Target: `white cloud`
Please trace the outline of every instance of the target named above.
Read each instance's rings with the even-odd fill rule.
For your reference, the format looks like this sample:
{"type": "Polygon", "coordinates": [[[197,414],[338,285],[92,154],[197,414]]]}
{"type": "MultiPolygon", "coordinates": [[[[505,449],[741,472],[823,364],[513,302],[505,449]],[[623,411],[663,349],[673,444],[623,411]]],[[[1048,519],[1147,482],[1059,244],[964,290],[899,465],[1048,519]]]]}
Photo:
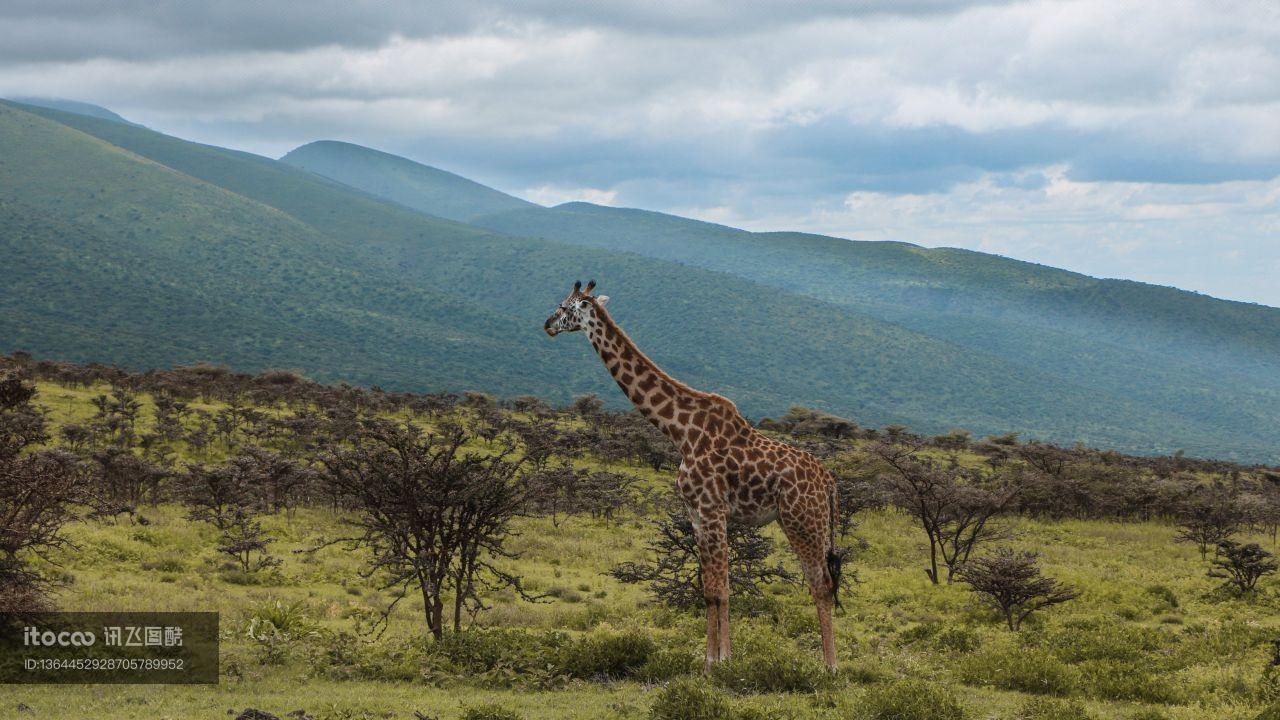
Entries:
{"type": "Polygon", "coordinates": [[[616,205],[618,191],[586,187],[572,188],[545,185],[524,189],[517,194],[527,200],[545,206],[552,206],[575,201],[589,202],[600,205],[616,205]]]}
{"type": "Polygon", "coordinates": [[[1122,274],[1280,303],[1252,268],[1275,269],[1278,216],[1274,178],[1280,170],[1280,5],[1270,0],[1217,3],[1207,0],[1033,0],[1006,3],[833,1],[785,5],[758,2],[445,2],[426,14],[417,4],[317,1],[306,6],[233,0],[223,2],[113,3],[111,8],[17,0],[0,9],[0,95],[60,96],[103,104],[138,122],[193,139],[274,154],[326,136],[389,149],[490,181],[546,204],[575,200],[695,212],[719,222],[983,248],[1109,275],[1122,274]]]}
{"type": "Polygon", "coordinates": [[[1021,186],[995,174],[957,185],[946,193],[900,194],[860,191],[846,195],[841,206],[799,216],[744,217],[724,207],[682,208],[689,216],[761,231],[787,227],[860,240],[903,240],[931,247],[960,247],[1058,266],[1102,277],[1128,277],[1195,290],[1225,298],[1255,301],[1280,306],[1280,291],[1273,282],[1280,272],[1280,179],[1232,182],[1190,186],[1149,183],[1072,181],[1061,165],[1022,173],[1044,175],[1044,182],[1021,186]]]}

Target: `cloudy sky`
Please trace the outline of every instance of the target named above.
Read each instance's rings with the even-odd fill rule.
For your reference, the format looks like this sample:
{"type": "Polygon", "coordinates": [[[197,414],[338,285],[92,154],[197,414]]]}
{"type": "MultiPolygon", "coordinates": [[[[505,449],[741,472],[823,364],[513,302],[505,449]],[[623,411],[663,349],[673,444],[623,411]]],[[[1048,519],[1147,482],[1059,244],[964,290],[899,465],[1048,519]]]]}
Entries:
{"type": "Polygon", "coordinates": [[[1233,299],[1280,305],[1280,5],[1273,1],[1102,0],[986,3],[939,0],[782,3],[644,0],[430,3],[353,0],[161,0],[105,2],[6,0],[0,5],[0,96],[59,96],[101,104],[171,135],[277,156],[311,139],[342,139],[402,154],[548,205],[575,199],[669,211],[753,229],[801,229],[857,239],[886,239],[978,249],[1099,275],[1168,284],[1233,299]]]}

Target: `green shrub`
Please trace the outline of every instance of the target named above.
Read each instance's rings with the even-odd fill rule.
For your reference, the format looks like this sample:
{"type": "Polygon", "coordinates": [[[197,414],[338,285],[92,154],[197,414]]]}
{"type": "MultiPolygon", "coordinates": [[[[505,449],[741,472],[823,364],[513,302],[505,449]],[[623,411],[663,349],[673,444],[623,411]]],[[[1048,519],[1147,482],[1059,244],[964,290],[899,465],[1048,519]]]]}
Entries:
{"type": "Polygon", "coordinates": [[[306,646],[306,658],[313,676],[342,680],[358,679],[384,681],[411,681],[429,678],[434,674],[428,670],[432,664],[421,642],[412,640],[384,640],[370,644],[347,632],[337,633],[320,630],[306,646]]]}
{"type": "Polygon", "coordinates": [[[566,587],[557,585],[548,588],[545,594],[569,603],[581,603],[584,599],[583,595],[579,592],[566,587]]]}
{"type": "Polygon", "coordinates": [[[250,612],[250,623],[268,623],[283,632],[298,635],[313,629],[314,624],[307,611],[305,605],[301,600],[288,604],[278,599],[257,604],[250,612]]]}
{"type": "Polygon", "coordinates": [[[723,691],[709,685],[701,679],[685,678],[673,682],[658,692],[650,711],[651,720],[736,720],[736,714],[723,691]]]}
{"type": "Polygon", "coordinates": [[[1207,624],[1198,622],[1186,627],[1180,642],[1176,647],[1175,659],[1182,665],[1219,662],[1239,658],[1272,639],[1273,631],[1261,623],[1252,623],[1236,618],[1231,618],[1207,624]]]}
{"type": "Polygon", "coordinates": [[[245,630],[245,635],[256,644],[260,662],[267,665],[281,665],[293,652],[301,640],[314,632],[314,624],[307,615],[301,602],[286,604],[278,600],[258,604],[250,613],[245,630]]]}
{"type": "Polygon", "coordinates": [[[485,704],[483,705],[465,707],[461,716],[461,720],[523,720],[525,716],[496,704],[485,704]]]}
{"type": "Polygon", "coordinates": [[[634,674],[637,679],[647,682],[661,682],[692,674],[701,670],[702,658],[690,652],[675,648],[661,648],[650,654],[647,660],[634,674]]]}
{"type": "Polygon", "coordinates": [[[221,581],[231,585],[250,586],[263,584],[265,578],[259,573],[249,573],[237,568],[230,568],[220,572],[218,576],[221,581]]]}
{"type": "Polygon", "coordinates": [[[853,660],[839,665],[836,676],[844,683],[848,683],[864,685],[888,682],[894,678],[891,672],[880,662],[867,658],[857,658],[853,660]]]}
{"type": "Polygon", "coordinates": [[[573,644],[566,634],[558,632],[542,633],[506,628],[477,629],[445,634],[441,640],[427,644],[427,652],[444,666],[435,668],[438,673],[450,673],[487,687],[507,687],[515,685],[546,686],[555,684],[567,673],[562,664],[566,647],[573,644]]]}
{"type": "Polygon", "coordinates": [[[171,555],[166,555],[154,560],[141,562],[141,567],[143,570],[164,572],[184,572],[187,568],[186,562],[179,557],[171,555]]]}
{"type": "Polygon", "coordinates": [[[1280,720],[1280,703],[1276,703],[1269,706],[1256,716],[1254,720],[1280,720]]]}
{"type": "Polygon", "coordinates": [[[969,653],[978,649],[981,644],[981,638],[975,629],[965,626],[951,626],[937,633],[933,638],[932,645],[937,649],[944,652],[969,653]]]}
{"type": "Polygon", "coordinates": [[[1181,697],[1179,689],[1164,676],[1152,673],[1147,662],[1105,660],[1090,660],[1080,664],[1085,692],[1092,697],[1111,700],[1127,700],[1167,704],[1179,702],[1181,697]]]}
{"type": "Polygon", "coordinates": [[[1059,627],[1034,633],[1029,633],[1027,639],[1030,643],[1048,650],[1064,662],[1075,663],[1091,660],[1129,661],[1150,660],[1152,654],[1160,650],[1165,643],[1165,636],[1157,629],[1100,620],[1069,621],[1059,627]]]}
{"type": "Polygon", "coordinates": [[[1173,610],[1179,608],[1179,601],[1176,594],[1173,590],[1163,585],[1157,584],[1146,587],[1144,593],[1157,601],[1158,609],[1173,610]]]}
{"type": "Polygon", "coordinates": [[[1275,664],[1274,661],[1265,667],[1261,676],[1258,686],[1258,695],[1265,702],[1269,703],[1280,702],[1280,665],[1275,664]]]}
{"type": "Polygon", "coordinates": [[[1047,695],[1068,695],[1074,688],[1077,681],[1075,671],[1050,654],[1034,648],[1003,648],[988,650],[968,656],[960,665],[960,678],[968,685],[996,687],[1000,689],[1047,695]]]}
{"type": "Polygon", "coordinates": [[[935,623],[926,622],[912,626],[903,631],[899,635],[899,641],[906,646],[920,641],[929,640],[939,633],[940,627],[935,623]]]}
{"type": "Polygon", "coordinates": [[[1021,706],[1016,716],[1017,720],[1092,720],[1090,716],[1082,704],[1077,701],[1072,701],[1041,697],[1032,699],[1021,706]]]}
{"type": "Polygon", "coordinates": [[[643,667],[656,651],[656,644],[648,635],[635,631],[619,633],[596,632],[568,645],[563,648],[561,666],[565,673],[573,677],[588,679],[600,678],[615,679],[630,677],[643,667]]]}
{"type": "Polygon", "coordinates": [[[943,687],[922,680],[904,680],[881,686],[873,686],[859,702],[857,717],[861,720],[963,720],[967,715],[952,692],[943,687]]]}
{"type": "Polygon", "coordinates": [[[714,665],[711,672],[711,680],[718,685],[732,691],[742,693],[784,692],[811,692],[830,685],[832,676],[816,659],[792,650],[763,651],[757,647],[750,652],[739,652],[726,661],[714,665]]]}

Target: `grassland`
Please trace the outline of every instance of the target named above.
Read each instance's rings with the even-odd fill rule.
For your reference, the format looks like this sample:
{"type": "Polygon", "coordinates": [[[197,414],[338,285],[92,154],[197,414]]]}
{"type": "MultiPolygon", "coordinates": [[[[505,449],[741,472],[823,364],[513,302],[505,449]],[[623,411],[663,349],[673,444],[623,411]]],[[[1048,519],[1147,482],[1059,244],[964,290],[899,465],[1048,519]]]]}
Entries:
{"type": "MultiPolygon", "coordinates": [[[[863,514],[855,534],[867,543],[852,564],[860,577],[836,623],[841,672],[825,679],[816,669],[816,625],[806,591],[790,584],[769,585],[763,613],[734,619],[735,665],[716,682],[729,688],[733,706],[780,718],[860,718],[865,699],[899,678],[917,679],[958,697],[969,718],[1017,719],[1028,701],[1046,695],[1078,701],[1092,718],[1253,719],[1263,707],[1257,683],[1270,657],[1268,641],[1280,635],[1280,597],[1273,579],[1252,599],[1235,599],[1216,592],[1195,547],[1174,543],[1169,523],[1011,519],[1019,546],[1040,550],[1045,572],[1083,590],[1080,599],[1033,617],[1019,634],[1010,633],[960,585],[931,586],[924,574],[924,539],[905,515],[888,509],[863,514]],[[784,675],[799,677],[788,692],[754,692],[761,673],[784,675]]],[[[59,554],[55,571],[66,583],[56,603],[67,610],[213,610],[222,614],[222,680],[217,686],[0,686],[0,712],[8,716],[20,703],[34,710],[33,718],[210,718],[253,706],[280,715],[300,708],[319,718],[413,718],[415,711],[452,720],[470,706],[495,702],[528,718],[645,718],[664,681],[577,679],[536,680],[494,668],[480,673],[432,661],[418,600],[398,605],[383,636],[360,642],[355,672],[333,660],[335,638],[344,637],[391,598],[359,574],[365,556],[337,547],[298,553],[337,531],[344,515],[325,508],[300,508],[265,519],[284,565],[248,583],[228,570],[211,526],[190,520],[178,504],[139,508],[150,523],[81,520],[68,529],[76,547],[59,554]],[[285,610],[295,636],[284,644],[256,640],[247,633],[251,621],[285,610]]],[[[651,605],[641,588],[619,584],[605,573],[619,562],[643,559],[652,518],[629,513],[616,520],[523,518],[510,545],[521,557],[509,566],[547,600],[533,604],[496,591],[468,634],[523,632],[529,637],[608,638],[639,634],[695,667],[702,642],[700,617],[651,605]]],[[[90,418],[89,400],[105,387],[72,388],[41,382],[38,398],[54,427],[90,418]]],[[[653,488],[664,487],[671,479],[644,467],[624,467],[653,488]]],[[[775,527],[769,529],[784,563],[791,562],[775,527]]],[[[151,423],[153,406],[145,395],[140,425],[151,423]]]]}

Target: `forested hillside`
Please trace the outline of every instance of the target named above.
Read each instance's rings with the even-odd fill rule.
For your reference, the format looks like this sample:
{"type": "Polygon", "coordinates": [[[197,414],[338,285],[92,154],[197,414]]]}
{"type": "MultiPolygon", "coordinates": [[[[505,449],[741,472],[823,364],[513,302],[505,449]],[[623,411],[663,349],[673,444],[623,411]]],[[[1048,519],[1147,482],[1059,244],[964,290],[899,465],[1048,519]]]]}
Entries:
{"type": "Polygon", "coordinates": [[[667,225],[708,226],[668,216],[587,207],[542,210],[448,174],[424,173],[388,156],[365,168],[396,167],[386,186],[428,198],[431,181],[461,208],[481,197],[531,214],[517,223],[488,216],[485,229],[429,215],[423,209],[266,158],[189,142],[120,122],[7,103],[0,105],[0,262],[12,270],[0,292],[0,347],[77,360],[107,360],[135,368],[208,359],[248,370],[295,366],[320,379],[420,390],[484,390],[506,396],[533,393],[559,401],[595,391],[611,403],[624,402],[585,343],[573,337],[548,340],[540,324],[575,279],[595,278],[614,299],[614,315],[664,368],[696,387],[727,394],[750,416],[778,415],[794,403],[823,408],[874,426],[900,422],[934,433],[956,427],[1149,452],[1175,451],[1240,459],[1274,459],[1280,444],[1280,372],[1272,373],[1270,309],[1239,306],[1172,290],[1139,288],[1139,304],[1116,292],[1137,284],[1111,285],[1043,268],[1041,280],[1028,281],[1023,262],[895,244],[862,244],[796,235],[785,242],[723,228],[724,239],[700,260],[652,249],[675,245],[667,225]],[[1029,282],[1041,298],[1096,296],[1079,315],[1100,326],[1150,315],[1150,341],[1126,329],[1121,338],[1016,316],[1029,282]],[[903,282],[896,296],[855,279],[880,266],[928,280],[903,282]],[[568,214],[597,218],[601,233],[545,224],[568,214]],[[818,261],[806,242],[851,258],[818,261]],[[741,260],[709,260],[733,256],[745,236],[761,246],[742,245],[741,260]],[[611,240],[612,247],[584,246],[592,235],[611,240]],[[955,289],[959,285],[992,288],[985,296],[955,289]],[[778,247],[797,250],[785,262],[778,247]]]}
{"type": "Polygon", "coordinates": [[[464,221],[496,213],[540,207],[531,203],[497,191],[452,173],[419,164],[397,156],[346,143],[330,141],[320,141],[297,148],[281,158],[282,162],[332,178],[340,178],[342,182],[380,197],[441,217],[464,221]]]}

